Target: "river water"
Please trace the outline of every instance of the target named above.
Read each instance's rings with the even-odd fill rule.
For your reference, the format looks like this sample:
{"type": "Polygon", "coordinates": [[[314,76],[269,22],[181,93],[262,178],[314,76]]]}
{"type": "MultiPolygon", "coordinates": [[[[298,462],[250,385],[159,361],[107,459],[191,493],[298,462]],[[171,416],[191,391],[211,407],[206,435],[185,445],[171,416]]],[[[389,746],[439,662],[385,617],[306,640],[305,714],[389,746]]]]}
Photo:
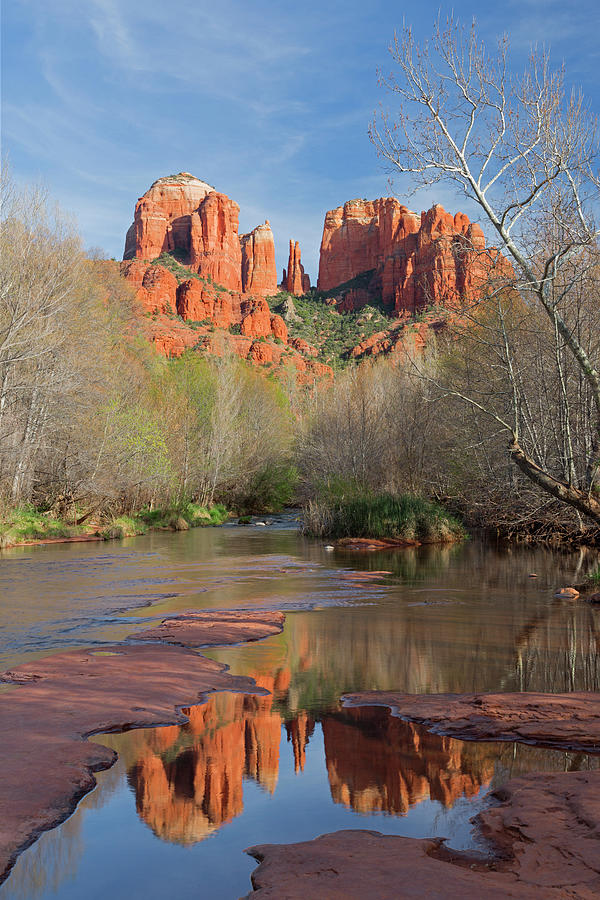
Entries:
{"type": "Polygon", "coordinates": [[[238,609],[282,608],[289,610],[283,634],[252,644],[204,652],[271,691],[267,697],[222,692],[188,711],[189,723],[96,738],[118,750],[118,764],[98,776],[98,784],[63,825],[45,834],[21,856],[0,892],[2,898],[202,897],[229,900],[247,894],[255,862],[242,851],[252,844],[304,840],[341,828],[364,828],[416,837],[444,836],[453,847],[483,851],[469,820],[490,801],[486,794],[515,774],[536,770],[556,771],[598,766],[598,758],[509,744],[463,742],[429,733],[378,708],[348,709],[339,701],[344,692],[372,689],[436,692],[600,689],[600,610],[586,603],[554,600],[555,587],[574,582],[589,562],[583,557],[530,549],[500,548],[472,541],[458,547],[433,547],[364,554],[333,551],[300,536],[293,514],[265,526],[226,526],[173,534],[160,532],[118,543],[60,544],[4,552],[0,561],[0,670],[63,649],[117,641],[169,613],[193,608],[238,609]]]}

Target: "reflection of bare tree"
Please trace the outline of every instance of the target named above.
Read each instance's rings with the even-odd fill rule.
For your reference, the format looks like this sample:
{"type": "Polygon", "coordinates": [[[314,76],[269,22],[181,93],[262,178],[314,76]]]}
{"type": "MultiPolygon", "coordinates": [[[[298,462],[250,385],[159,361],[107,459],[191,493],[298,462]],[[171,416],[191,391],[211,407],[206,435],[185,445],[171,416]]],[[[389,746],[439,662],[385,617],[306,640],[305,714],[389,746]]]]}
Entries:
{"type": "Polygon", "coordinates": [[[516,689],[520,691],[540,690],[554,692],[581,690],[597,690],[600,683],[600,630],[597,610],[586,604],[556,600],[525,623],[515,640],[515,669],[506,676],[501,685],[501,689],[516,689]]]}

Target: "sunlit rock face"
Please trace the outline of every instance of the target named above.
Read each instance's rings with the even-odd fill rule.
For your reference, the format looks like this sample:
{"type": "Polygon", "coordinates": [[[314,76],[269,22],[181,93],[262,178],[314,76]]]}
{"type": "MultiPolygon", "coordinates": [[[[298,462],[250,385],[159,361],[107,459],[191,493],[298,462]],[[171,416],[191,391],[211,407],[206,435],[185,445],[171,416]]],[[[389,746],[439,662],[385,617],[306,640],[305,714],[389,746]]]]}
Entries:
{"type": "Polygon", "coordinates": [[[394,313],[412,312],[430,305],[438,305],[454,308],[464,300],[480,295],[490,278],[508,276],[510,269],[493,248],[487,251],[482,230],[462,213],[448,214],[439,203],[419,216],[395,199],[387,197],[372,201],[352,200],[326,213],[320,255],[318,290],[331,290],[368,272],[363,284],[349,288],[342,300],[342,309],[359,308],[375,296],[380,296],[385,306],[394,313]]]}
{"type": "Polygon", "coordinates": [[[282,284],[282,288],[295,295],[300,296],[310,290],[310,277],[305,273],[304,268],[301,262],[301,252],[299,242],[290,240],[289,247],[288,268],[283,270],[282,284]]]}
{"type": "Polygon", "coordinates": [[[273,234],[268,219],[263,225],[259,225],[249,233],[240,237],[242,260],[242,288],[243,292],[264,297],[275,294],[277,290],[277,277],[273,234]]]}
{"type": "Polygon", "coordinates": [[[137,258],[151,260],[165,251],[180,249],[186,253],[190,251],[191,216],[198,208],[206,196],[216,189],[188,173],[180,173],[176,175],[159,178],[137,202],[135,210],[134,221],[127,233],[123,259],[137,258]]]}
{"type": "Polygon", "coordinates": [[[277,292],[277,282],[273,236],[268,222],[259,226],[247,235],[239,235],[239,205],[225,194],[217,191],[210,185],[186,172],[158,179],[137,202],[133,222],[127,233],[123,260],[137,259],[151,261],[164,253],[170,253],[195,272],[234,292],[246,292],[262,296],[277,292]]]}
{"type": "Polygon", "coordinates": [[[465,752],[463,742],[430,733],[390,715],[388,709],[356,708],[345,710],[338,716],[324,719],[323,724],[327,770],[333,800],[362,813],[380,811],[397,815],[405,815],[410,807],[426,799],[437,800],[446,807],[451,807],[461,795],[470,798],[491,781],[494,771],[493,759],[486,757],[485,748],[477,747],[471,752],[465,752]]]}

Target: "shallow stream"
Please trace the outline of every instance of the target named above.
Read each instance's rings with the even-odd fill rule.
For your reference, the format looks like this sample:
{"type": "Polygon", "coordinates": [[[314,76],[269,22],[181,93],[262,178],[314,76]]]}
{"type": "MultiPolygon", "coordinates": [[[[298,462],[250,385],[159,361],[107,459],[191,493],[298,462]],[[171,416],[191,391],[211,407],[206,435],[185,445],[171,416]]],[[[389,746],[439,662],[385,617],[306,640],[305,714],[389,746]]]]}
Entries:
{"type": "Polygon", "coordinates": [[[345,708],[339,699],[345,692],[372,689],[436,692],[600,689],[600,610],[586,603],[553,599],[555,587],[575,581],[587,564],[585,558],[535,550],[502,549],[472,541],[461,547],[435,547],[369,554],[333,552],[300,536],[292,514],[265,526],[228,526],[175,534],[157,533],[119,543],[61,544],[15,549],[0,558],[0,669],[71,647],[97,645],[118,640],[172,612],[195,608],[289,609],[283,634],[256,643],[204,652],[271,691],[268,696],[221,693],[190,709],[187,725],[139,730],[98,738],[120,752],[116,766],[98,775],[98,784],[63,825],[45,834],[21,856],[0,892],[3,898],[201,897],[230,900],[247,894],[255,861],[242,852],[252,844],[303,840],[341,828],[364,828],[417,837],[445,836],[453,847],[485,850],[474,835],[470,820],[489,800],[486,795],[514,774],[598,767],[598,758],[509,744],[465,742],[428,733],[377,708],[345,708]]]}

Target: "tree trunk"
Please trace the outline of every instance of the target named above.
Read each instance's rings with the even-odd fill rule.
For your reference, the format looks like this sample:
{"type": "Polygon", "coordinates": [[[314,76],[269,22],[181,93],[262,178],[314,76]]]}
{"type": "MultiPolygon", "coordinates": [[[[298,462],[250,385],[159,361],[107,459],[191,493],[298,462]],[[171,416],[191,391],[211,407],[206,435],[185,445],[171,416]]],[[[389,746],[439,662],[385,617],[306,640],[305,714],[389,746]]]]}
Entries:
{"type": "Polygon", "coordinates": [[[510,448],[511,457],[515,463],[530,480],[561,501],[573,507],[581,513],[600,524],[600,502],[586,493],[570,485],[563,483],[547,473],[530,458],[525,453],[516,441],[511,443],[510,448]]]}

